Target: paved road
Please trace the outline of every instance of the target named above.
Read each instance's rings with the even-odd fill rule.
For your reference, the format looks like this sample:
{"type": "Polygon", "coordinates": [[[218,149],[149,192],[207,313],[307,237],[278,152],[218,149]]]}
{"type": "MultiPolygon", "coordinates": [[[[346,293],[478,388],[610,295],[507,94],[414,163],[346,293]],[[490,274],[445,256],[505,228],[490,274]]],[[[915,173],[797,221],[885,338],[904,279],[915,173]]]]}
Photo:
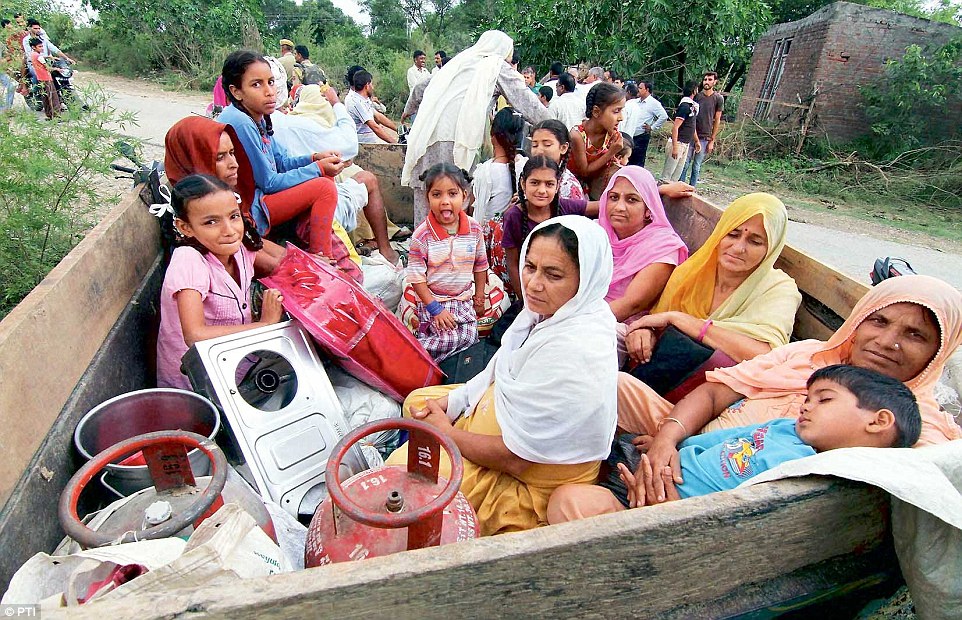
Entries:
{"type": "Polygon", "coordinates": [[[930,248],[894,242],[865,235],[853,231],[858,228],[859,220],[852,220],[852,230],[835,230],[805,223],[789,222],[788,242],[798,249],[811,255],[856,279],[868,283],[868,275],[876,258],[888,256],[905,258],[916,271],[943,279],[962,290],[962,257],[930,248]]]}
{"type": "MultiPolygon", "coordinates": [[[[869,236],[858,232],[860,221],[852,219],[850,228],[838,230],[801,222],[789,222],[789,243],[858,280],[865,282],[875,259],[882,256],[897,256],[907,259],[917,272],[936,276],[962,289],[962,255],[941,252],[933,248],[894,242],[887,239],[869,236]]],[[[86,72],[81,81],[97,81],[111,93],[111,101],[118,110],[129,110],[137,113],[138,125],[127,130],[129,134],[145,140],[155,146],[162,147],[165,134],[171,125],[188,114],[203,113],[208,99],[200,94],[167,93],[148,83],[102,76],[86,72]]]]}

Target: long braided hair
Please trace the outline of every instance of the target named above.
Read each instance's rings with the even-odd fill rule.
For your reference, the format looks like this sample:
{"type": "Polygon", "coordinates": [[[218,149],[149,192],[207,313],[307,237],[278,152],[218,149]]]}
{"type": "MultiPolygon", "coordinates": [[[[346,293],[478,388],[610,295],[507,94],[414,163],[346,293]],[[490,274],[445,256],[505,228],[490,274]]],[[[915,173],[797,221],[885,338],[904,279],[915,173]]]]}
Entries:
{"type": "MultiPolygon", "coordinates": [[[[228,99],[237,108],[250,116],[250,114],[239,100],[235,98],[230,89],[231,85],[238,89],[242,87],[243,77],[248,67],[253,64],[259,62],[271,66],[264,56],[249,50],[238,50],[230,54],[225,60],[222,70],[222,85],[228,99]]],[[[264,115],[266,132],[258,125],[258,130],[262,133],[262,137],[273,136],[274,132],[270,115],[264,115]]]]}
{"type": "MultiPolygon", "coordinates": [[[[174,227],[174,219],[178,219],[184,222],[189,222],[189,207],[191,202],[219,192],[227,192],[233,194],[240,206],[240,197],[225,183],[215,176],[204,174],[189,174],[173,186],[171,196],[171,207],[173,211],[173,218],[170,218],[171,234],[174,246],[186,245],[194,248],[202,254],[206,254],[210,251],[195,238],[182,236],[174,227]]],[[[244,229],[243,244],[249,251],[257,251],[263,248],[263,242],[252,220],[248,216],[243,217],[244,229]]]]}
{"type": "MultiPolygon", "coordinates": [[[[528,214],[528,203],[524,191],[524,184],[526,179],[534,172],[541,169],[548,169],[552,171],[560,183],[561,172],[558,163],[551,158],[542,155],[538,155],[530,158],[525,165],[520,176],[521,181],[517,191],[519,201],[519,205],[522,212],[522,222],[521,227],[522,239],[526,238],[530,230],[530,224],[528,214]]],[[[550,206],[550,219],[560,215],[560,187],[555,193],[550,206]]]]}
{"type": "Polygon", "coordinates": [[[586,98],[586,104],[585,117],[590,120],[593,118],[593,110],[596,105],[602,110],[615,103],[625,99],[625,91],[613,84],[602,82],[598,82],[591,87],[586,98]]]}
{"type": "Polygon", "coordinates": [[[505,152],[508,159],[508,165],[512,195],[518,192],[515,162],[519,144],[523,138],[524,124],[522,116],[511,107],[505,107],[496,114],[492,122],[491,131],[492,140],[498,144],[505,152]]]}
{"type": "Polygon", "coordinates": [[[559,164],[559,178],[563,176],[565,171],[570,154],[570,136],[567,128],[564,123],[556,119],[547,119],[539,123],[533,127],[532,134],[537,131],[542,130],[550,132],[561,146],[568,145],[569,147],[562,155],[559,164]]]}

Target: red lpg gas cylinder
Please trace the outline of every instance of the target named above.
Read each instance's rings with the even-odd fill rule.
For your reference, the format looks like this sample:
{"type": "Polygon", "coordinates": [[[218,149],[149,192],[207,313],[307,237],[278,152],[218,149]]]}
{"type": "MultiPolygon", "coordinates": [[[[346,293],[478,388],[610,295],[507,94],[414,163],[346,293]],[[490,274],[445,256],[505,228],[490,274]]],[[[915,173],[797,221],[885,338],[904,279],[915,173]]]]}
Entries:
{"type": "Polygon", "coordinates": [[[479,537],[479,530],[475,512],[459,488],[463,474],[462,458],[454,442],[426,423],[407,419],[375,421],[360,427],[341,440],[327,464],[325,476],[329,497],[320,504],[311,522],[306,541],[305,566],[309,567],[386,555],[406,550],[452,543],[479,537]],[[397,427],[409,432],[407,468],[387,466],[362,472],[341,483],[338,476],[340,462],[351,446],[368,435],[397,427]],[[451,460],[451,481],[437,475],[442,445],[451,460]]]}
{"type": "Polygon", "coordinates": [[[243,482],[230,482],[227,458],[213,440],[195,433],[184,431],[158,431],[133,437],[108,448],[95,456],[70,479],[61,495],[58,510],[60,522],[66,534],[86,549],[115,544],[177,536],[186,538],[204,520],[215,513],[225,502],[236,502],[251,514],[264,531],[276,541],[275,531],[269,514],[258,497],[243,482]],[[94,477],[109,464],[119,462],[125,457],[138,451],[142,453],[154,485],[127,498],[97,530],[91,529],[81,519],[78,513],[78,503],[83,490],[94,477]],[[188,449],[199,449],[211,461],[211,477],[195,479],[188,456],[188,449]]]}

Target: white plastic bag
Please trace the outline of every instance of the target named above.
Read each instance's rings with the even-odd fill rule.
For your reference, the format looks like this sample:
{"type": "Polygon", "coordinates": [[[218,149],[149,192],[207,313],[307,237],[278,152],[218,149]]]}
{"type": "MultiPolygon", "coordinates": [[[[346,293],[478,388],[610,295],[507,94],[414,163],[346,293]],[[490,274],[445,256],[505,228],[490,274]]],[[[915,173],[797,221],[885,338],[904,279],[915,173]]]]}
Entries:
{"type": "Polygon", "coordinates": [[[2,600],[3,604],[14,603],[22,605],[39,604],[44,601],[43,608],[77,604],[76,595],[85,598],[90,586],[116,567],[134,564],[153,570],[173,561],[182,554],[187,543],[179,538],[156,539],[81,551],[71,555],[62,556],[39,553],[33,556],[19,568],[12,578],[2,600]]]}
{"type": "Polygon", "coordinates": [[[392,314],[396,310],[401,298],[404,282],[404,271],[393,265],[378,252],[374,252],[369,256],[363,257],[361,266],[364,276],[363,288],[373,296],[377,297],[392,314]]]}
{"type": "MultiPolygon", "coordinates": [[[[326,370],[351,429],[357,428],[365,423],[383,419],[396,419],[401,417],[401,405],[390,397],[374,389],[338,368],[330,365],[326,370]]],[[[379,451],[393,448],[398,436],[398,430],[392,430],[373,434],[362,441],[361,448],[371,467],[383,466],[383,460],[379,451]]]]}
{"type": "Polygon", "coordinates": [[[121,586],[105,595],[102,599],[115,599],[144,591],[157,592],[235,580],[239,578],[263,577],[292,570],[282,551],[255,522],[254,518],[236,503],[227,503],[195,530],[189,539],[182,555],[173,561],[121,586]]]}

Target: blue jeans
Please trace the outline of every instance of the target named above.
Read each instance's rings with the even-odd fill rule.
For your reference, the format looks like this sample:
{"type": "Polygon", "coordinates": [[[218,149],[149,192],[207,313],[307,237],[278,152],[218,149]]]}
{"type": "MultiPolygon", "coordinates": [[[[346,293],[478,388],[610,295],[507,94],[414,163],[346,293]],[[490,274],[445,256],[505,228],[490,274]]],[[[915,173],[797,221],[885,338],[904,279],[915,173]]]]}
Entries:
{"type": "Polygon", "coordinates": [[[691,164],[691,174],[688,183],[696,187],[702,164],[707,154],[707,148],[708,140],[700,140],[699,141],[701,148],[697,154],[693,148],[689,149],[688,158],[682,170],[680,180],[685,182],[689,168],[691,164]]]}

